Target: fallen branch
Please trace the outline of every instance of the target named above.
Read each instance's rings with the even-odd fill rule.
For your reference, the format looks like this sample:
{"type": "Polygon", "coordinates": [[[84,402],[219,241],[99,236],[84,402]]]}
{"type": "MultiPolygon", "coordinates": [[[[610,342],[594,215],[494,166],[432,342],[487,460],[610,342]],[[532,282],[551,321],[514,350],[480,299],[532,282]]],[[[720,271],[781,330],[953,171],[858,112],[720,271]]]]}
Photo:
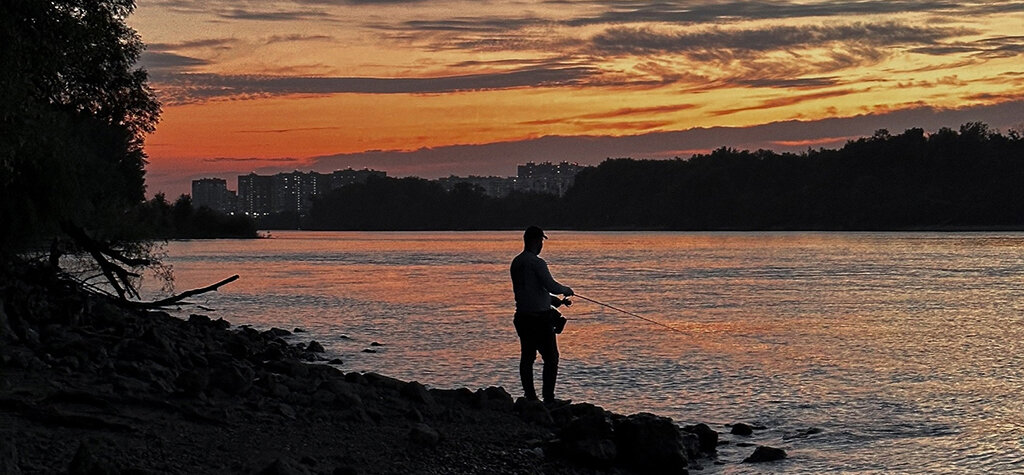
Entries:
{"type": "Polygon", "coordinates": [[[236,274],[217,283],[201,288],[186,291],[170,297],[151,302],[130,302],[131,306],[146,308],[156,308],[169,306],[178,303],[184,299],[193,296],[212,291],[216,291],[220,287],[238,279],[239,275],[236,274]]]}

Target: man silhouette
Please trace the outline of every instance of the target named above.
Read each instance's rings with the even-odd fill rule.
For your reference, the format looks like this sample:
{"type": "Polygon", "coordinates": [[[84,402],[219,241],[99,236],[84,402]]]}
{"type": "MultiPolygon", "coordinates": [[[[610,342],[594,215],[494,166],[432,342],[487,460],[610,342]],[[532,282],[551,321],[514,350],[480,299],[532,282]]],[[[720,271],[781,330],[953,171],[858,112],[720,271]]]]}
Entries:
{"type": "Polygon", "coordinates": [[[552,405],[557,405],[565,402],[555,399],[554,389],[557,376],[559,355],[557,345],[554,319],[558,313],[552,308],[552,304],[562,302],[552,294],[560,294],[568,297],[573,295],[572,289],[559,283],[553,279],[544,260],[539,257],[544,241],[547,237],[539,226],[529,226],[524,233],[524,250],[512,260],[510,271],[516,305],[514,325],[521,343],[520,374],[526,398],[530,400],[537,400],[533,379],[533,364],[539,351],[544,363],[542,393],[545,403],[552,405]]]}

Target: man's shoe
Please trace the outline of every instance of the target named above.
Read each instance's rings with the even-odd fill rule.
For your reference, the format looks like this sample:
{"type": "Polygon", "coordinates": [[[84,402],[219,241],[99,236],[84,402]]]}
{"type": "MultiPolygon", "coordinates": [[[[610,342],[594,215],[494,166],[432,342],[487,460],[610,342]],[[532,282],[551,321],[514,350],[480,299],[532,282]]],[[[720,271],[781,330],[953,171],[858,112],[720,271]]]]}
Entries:
{"type": "Polygon", "coordinates": [[[565,406],[571,405],[571,400],[565,400],[554,398],[549,398],[544,400],[544,404],[549,410],[565,406]]]}

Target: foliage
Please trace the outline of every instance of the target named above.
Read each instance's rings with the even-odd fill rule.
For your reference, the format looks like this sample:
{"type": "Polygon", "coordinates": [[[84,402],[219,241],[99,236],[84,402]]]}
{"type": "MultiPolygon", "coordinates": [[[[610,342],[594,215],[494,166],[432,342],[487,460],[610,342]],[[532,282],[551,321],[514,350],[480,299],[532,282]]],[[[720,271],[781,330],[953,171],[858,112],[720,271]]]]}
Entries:
{"type": "Polygon", "coordinates": [[[364,184],[343,187],[316,200],[304,227],[319,229],[386,230],[509,229],[535,224],[550,228],[601,229],[760,230],[800,229],[867,230],[1024,226],[1024,140],[1016,131],[1003,136],[980,123],[968,123],[956,130],[945,128],[927,136],[922,129],[910,129],[897,136],[881,129],[872,136],[851,141],[839,150],[820,149],[798,154],[763,150],[741,151],[725,147],[687,159],[657,160],[611,159],[579,173],[572,188],[561,198],[548,195],[514,194],[504,198],[491,198],[465,184],[448,193],[436,183],[414,178],[371,180],[364,184]]]}
{"type": "Polygon", "coordinates": [[[419,178],[407,178],[371,177],[367,182],[344,186],[316,199],[304,225],[308,229],[393,230],[461,230],[524,227],[530,224],[553,225],[557,200],[555,196],[516,193],[502,199],[486,196],[481,189],[460,183],[452,191],[446,191],[440,184],[419,178]]]}
{"type": "Polygon", "coordinates": [[[159,116],[159,105],[146,83],[146,73],[134,66],[143,48],[140,37],[123,22],[135,6],[131,0],[6,0],[0,4],[0,89],[0,190],[5,198],[0,205],[0,222],[11,223],[0,235],[0,253],[7,254],[39,246],[43,240],[59,235],[63,225],[87,229],[92,237],[136,250],[144,247],[133,235],[137,230],[124,221],[125,213],[144,200],[143,135],[152,131],[159,116]]]}
{"type": "Polygon", "coordinates": [[[257,238],[255,222],[249,217],[242,215],[227,215],[203,206],[197,209],[193,206],[190,195],[181,195],[173,204],[168,202],[163,192],[158,194],[137,209],[135,219],[145,236],[152,239],[192,239],[215,238],[257,238]]]}

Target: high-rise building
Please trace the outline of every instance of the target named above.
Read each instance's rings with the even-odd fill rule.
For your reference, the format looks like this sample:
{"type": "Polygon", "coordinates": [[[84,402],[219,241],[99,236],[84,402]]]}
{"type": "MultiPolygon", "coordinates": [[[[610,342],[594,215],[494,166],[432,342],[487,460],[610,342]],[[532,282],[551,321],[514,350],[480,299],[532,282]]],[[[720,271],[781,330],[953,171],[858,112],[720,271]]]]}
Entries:
{"type": "Polygon", "coordinates": [[[574,182],[576,174],[584,168],[577,164],[563,161],[556,165],[549,162],[545,162],[537,164],[530,162],[518,166],[515,188],[519,191],[523,191],[554,194],[560,196],[564,195],[574,182]]]}
{"type": "Polygon", "coordinates": [[[458,183],[465,183],[475,187],[481,188],[484,194],[493,197],[501,198],[506,196],[514,190],[515,182],[515,177],[507,177],[489,176],[485,177],[477,176],[459,177],[454,175],[445,178],[441,178],[437,180],[447,191],[451,191],[458,183]]]}
{"type": "Polygon", "coordinates": [[[268,215],[274,211],[272,206],[273,188],[272,176],[257,175],[254,172],[247,175],[240,175],[237,177],[238,189],[238,211],[247,215],[255,217],[268,215]]]}
{"type": "Polygon", "coordinates": [[[228,190],[224,179],[216,178],[204,178],[192,181],[191,192],[192,203],[195,208],[206,207],[212,210],[227,214],[232,214],[236,212],[237,197],[234,191],[228,190]]]}
{"type": "Polygon", "coordinates": [[[365,183],[370,177],[375,176],[381,178],[386,177],[387,172],[369,169],[355,170],[351,168],[333,171],[330,176],[330,189],[333,190],[348,185],[358,183],[365,183]]]}
{"type": "Polygon", "coordinates": [[[365,182],[372,176],[386,177],[386,172],[368,169],[356,170],[350,169],[339,170],[327,175],[313,171],[307,172],[296,171],[267,176],[253,173],[238,176],[238,205],[239,211],[251,216],[264,216],[274,213],[291,212],[303,215],[308,213],[312,205],[313,197],[350,184],[365,182]]]}

